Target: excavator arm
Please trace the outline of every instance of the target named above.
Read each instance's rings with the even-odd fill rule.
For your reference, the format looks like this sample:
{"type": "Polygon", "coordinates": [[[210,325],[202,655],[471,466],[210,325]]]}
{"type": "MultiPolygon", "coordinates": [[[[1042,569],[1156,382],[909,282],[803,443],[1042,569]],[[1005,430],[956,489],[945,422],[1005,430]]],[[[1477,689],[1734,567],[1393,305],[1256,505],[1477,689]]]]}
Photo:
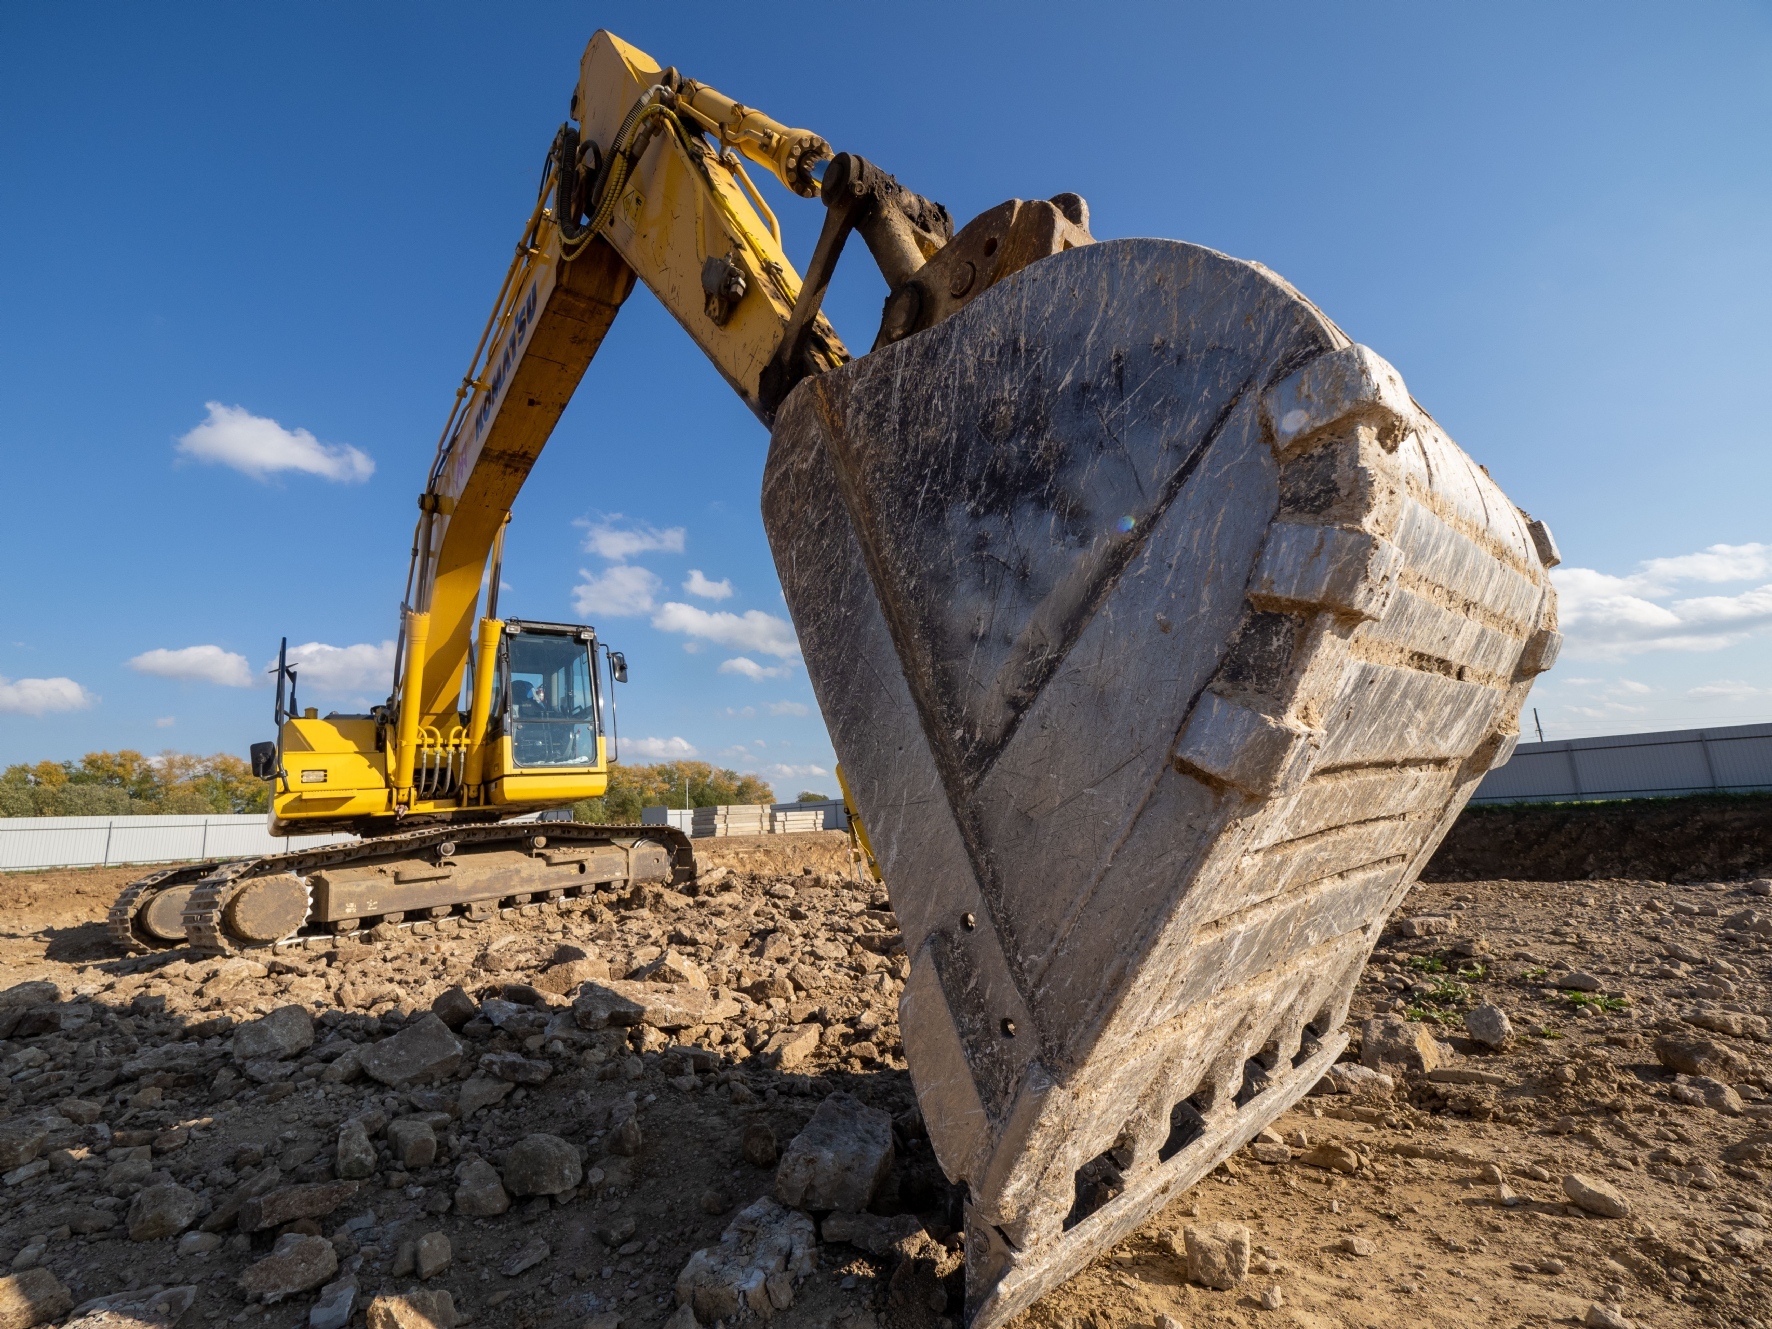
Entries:
{"type": "MultiPolygon", "coordinates": [[[[891,288],[879,340],[893,341],[940,319],[1035,258],[1089,241],[1081,199],[1003,204],[955,238],[947,210],[903,188],[885,171],[681,74],[601,30],[586,47],[568,121],[550,147],[541,189],[438,444],[419,506],[390,703],[375,714],[379,768],[357,771],[357,798],[281,785],[273,804],[281,823],[348,823],[361,829],[408,818],[476,820],[602,793],[603,753],[583,776],[521,774],[499,758],[493,689],[504,625],[496,616],[498,551],[514,500],[636,279],[653,291],[733,389],[766,425],[797,382],[849,362],[851,355],[818,308],[847,236],[859,230],[891,288]],[[779,224],[751,172],[767,172],[794,194],[826,203],[824,223],[804,280],[783,250],[779,224]]],[[[361,732],[339,738],[314,720],[296,717],[294,742],[361,750],[361,732]]]]}

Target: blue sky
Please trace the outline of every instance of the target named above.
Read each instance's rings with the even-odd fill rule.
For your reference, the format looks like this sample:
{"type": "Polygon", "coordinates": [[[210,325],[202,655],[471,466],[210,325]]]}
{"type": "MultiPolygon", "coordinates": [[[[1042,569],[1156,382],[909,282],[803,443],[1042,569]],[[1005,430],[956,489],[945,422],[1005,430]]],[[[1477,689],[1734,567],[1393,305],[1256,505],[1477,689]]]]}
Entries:
{"type": "MultiPolygon", "coordinates": [[[[1164,234],[1265,262],[1399,367],[1415,396],[1560,540],[1568,649],[1533,695],[1548,737],[1772,718],[1772,456],[1765,391],[1772,348],[1772,19],[1764,5],[1572,5],[775,6],[766,25],[706,5],[525,5],[520,24],[487,6],[7,6],[0,13],[0,383],[4,383],[0,763],[123,746],[238,751],[270,733],[270,696],[258,679],[281,637],[313,645],[306,702],[347,709],[382,695],[422,471],[511,249],[590,32],[605,25],[667,63],[880,163],[963,219],[1007,197],[1083,192],[1099,238],[1164,234]]],[[[631,756],[693,753],[771,777],[779,794],[830,787],[832,755],[792,642],[757,511],[765,433],[643,289],[630,299],[518,503],[506,561],[506,613],[592,620],[633,665],[620,713],[631,756]]],[[[884,286],[854,249],[826,305],[852,347],[870,342],[884,286]]],[[[802,264],[823,210],[776,190],[772,200],[802,264]]]]}

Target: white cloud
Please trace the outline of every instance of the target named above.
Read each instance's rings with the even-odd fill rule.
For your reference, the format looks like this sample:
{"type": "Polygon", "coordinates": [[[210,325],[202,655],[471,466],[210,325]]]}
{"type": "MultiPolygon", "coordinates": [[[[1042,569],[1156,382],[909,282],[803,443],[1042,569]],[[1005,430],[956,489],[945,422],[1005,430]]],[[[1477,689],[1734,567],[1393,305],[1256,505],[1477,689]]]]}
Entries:
{"type": "Polygon", "coordinates": [[[51,678],[27,678],[12,680],[0,677],[0,713],[41,716],[47,713],[86,709],[99,699],[73,680],[59,676],[51,678]]]}
{"type": "Polygon", "coordinates": [[[692,595],[717,601],[729,598],[734,593],[729,577],[716,582],[709,579],[698,569],[690,569],[688,578],[682,583],[682,589],[692,595]]]}
{"type": "Polygon", "coordinates": [[[725,708],[724,714],[730,718],[750,718],[755,716],[756,712],[754,707],[746,706],[740,709],[736,709],[729,707],[725,708]]]}
{"type": "Polygon", "coordinates": [[[176,722],[176,717],[172,716],[158,717],[154,721],[155,728],[170,728],[174,726],[176,722]]]}
{"type": "Polygon", "coordinates": [[[136,672],[165,678],[206,682],[221,686],[247,688],[258,682],[244,656],[211,644],[172,649],[155,649],[131,658],[126,664],[136,672]]]}
{"type": "Polygon", "coordinates": [[[787,659],[797,656],[800,650],[791,625],[786,619],[750,609],[741,615],[725,611],[712,612],[677,602],[666,602],[652,619],[652,626],[661,631],[678,632],[729,647],[754,651],[787,659]]]}
{"type": "Polygon", "coordinates": [[[642,522],[620,527],[614,524],[623,520],[622,514],[616,513],[595,521],[580,519],[574,523],[587,531],[581,548],[613,562],[623,562],[637,554],[648,552],[682,553],[685,547],[686,531],[681,527],[658,529],[642,522]]]}
{"type": "Polygon", "coordinates": [[[212,401],[207,403],[208,418],[179,439],[177,452],[200,461],[225,465],[260,480],[282,471],[306,472],[333,481],[350,483],[366,481],[376,469],[369,455],[350,445],[324,445],[305,429],[288,430],[273,420],[255,416],[243,408],[212,401]]]}
{"type": "Polygon", "coordinates": [[[368,691],[384,693],[392,687],[395,649],[393,640],[385,640],[378,645],[362,643],[341,648],[314,641],[288,649],[288,662],[297,668],[299,692],[312,689],[328,693],[368,691]]]}
{"type": "Polygon", "coordinates": [[[1694,698],[1735,702],[1742,702],[1765,696],[1772,696],[1772,688],[1761,687],[1737,680],[1718,680],[1712,683],[1696,686],[1688,690],[1687,695],[1694,698]]]}
{"type": "Polygon", "coordinates": [[[574,611],[583,616],[631,617],[654,609],[654,595],[662,586],[661,578],[645,568],[617,563],[597,575],[582,568],[579,573],[585,580],[572,589],[574,611]]]}
{"type": "Polygon", "coordinates": [[[804,716],[809,714],[809,707],[803,703],[785,700],[769,704],[767,709],[771,715],[780,716],[804,716]]]}
{"type": "Polygon", "coordinates": [[[830,772],[816,764],[775,764],[765,768],[763,774],[780,779],[795,779],[813,776],[827,776],[830,772]]]}
{"type": "Polygon", "coordinates": [[[1584,568],[1563,568],[1553,574],[1559,595],[1559,618],[1573,653],[1610,658],[1659,650],[1706,651],[1729,647],[1772,625],[1772,582],[1729,594],[1673,599],[1675,588],[1682,582],[1722,583],[1752,580],[1772,574],[1772,545],[1755,543],[1735,546],[1718,544],[1698,553],[1646,560],[1633,575],[1619,577],[1584,568]]]}
{"type": "Polygon", "coordinates": [[[674,736],[669,738],[646,737],[621,739],[619,746],[624,757],[631,755],[655,761],[685,759],[695,757],[699,750],[681,737],[674,736]]]}
{"type": "Polygon", "coordinates": [[[718,673],[739,675],[755,681],[786,676],[792,672],[792,666],[787,664],[776,666],[764,666],[744,656],[740,656],[724,660],[718,668],[718,673]]]}

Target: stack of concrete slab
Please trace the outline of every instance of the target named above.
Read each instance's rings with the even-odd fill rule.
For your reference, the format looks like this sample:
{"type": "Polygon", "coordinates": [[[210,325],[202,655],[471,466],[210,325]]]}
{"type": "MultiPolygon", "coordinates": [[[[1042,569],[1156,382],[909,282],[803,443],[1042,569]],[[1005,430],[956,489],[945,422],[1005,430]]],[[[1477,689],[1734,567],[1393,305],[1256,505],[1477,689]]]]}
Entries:
{"type": "Polygon", "coordinates": [[[720,805],[694,809],[692,835],[696,837],[765,834],[771,832],[771,809],[769,805],[720,805]]]}

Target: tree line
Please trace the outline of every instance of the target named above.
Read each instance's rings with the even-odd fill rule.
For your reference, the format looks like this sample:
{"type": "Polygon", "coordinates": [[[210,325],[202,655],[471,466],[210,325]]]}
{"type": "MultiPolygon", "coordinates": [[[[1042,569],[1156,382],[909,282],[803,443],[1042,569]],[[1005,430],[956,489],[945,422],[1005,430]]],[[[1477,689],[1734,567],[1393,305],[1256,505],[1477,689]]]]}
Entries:
{"type": "Polygon", "coordinates": [[[0,773],[0,817],[231,814],[262,812],[268,807],[268,785],[252,776],[248,762],[231,754],[197,755],[168,750],[152,757],[128,748],[116,752],[90,752],[78,761],[23,763],[11,765],[0,773]]]}
{"type": "MultiPolygon", "coordinates": [[[[268,806],[268,785],[252,776],[248,762],[227,752],[204,756],[168,750],[154,756],[128,749],[88,753],[78,761],[19,763],[0,771],[0,817],[233,814],[265,812],[268,806]]],[[[762,804],[776,801],[771,785],[760,777],[696,761],[678,761],[643,765],[615,765],[610,768],[608,791],[602,798],[583,800],[574,806],[575,820],[593,823],[638,823],[646,806],[704,807],[726,804],[762,804]]],[[[801,791],[801,801],[824,798],[815,791],[801,791]]]]}

